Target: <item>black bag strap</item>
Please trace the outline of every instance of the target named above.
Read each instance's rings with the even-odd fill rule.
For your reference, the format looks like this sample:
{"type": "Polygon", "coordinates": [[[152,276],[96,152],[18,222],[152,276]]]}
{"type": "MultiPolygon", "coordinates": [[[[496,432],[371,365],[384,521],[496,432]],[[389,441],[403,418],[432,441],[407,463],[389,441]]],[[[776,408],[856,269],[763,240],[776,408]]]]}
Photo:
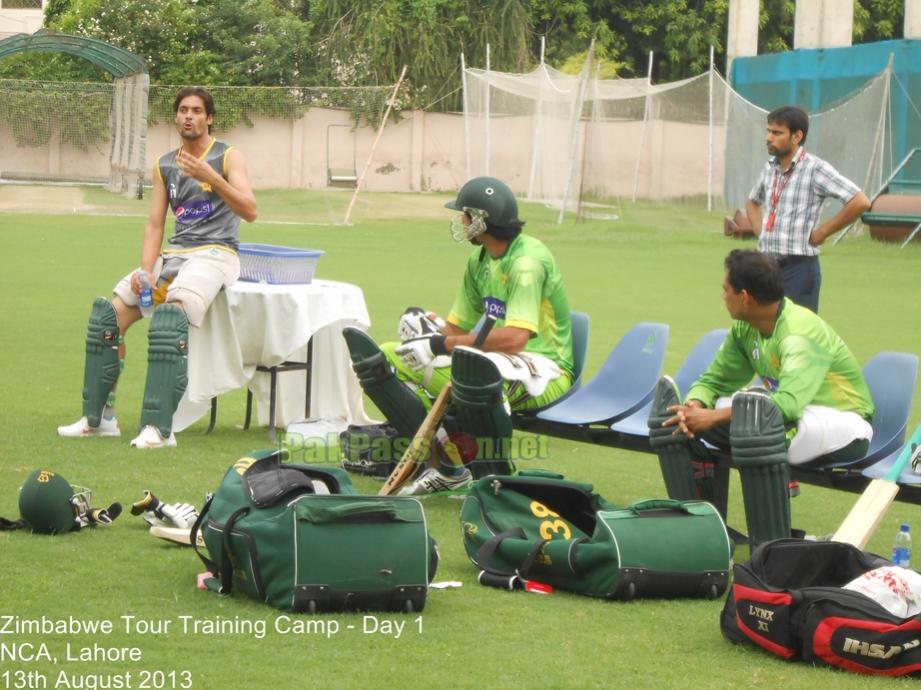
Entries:
{"type": "Polygon", "coordinates": [[[519,567],[514,571],[503,571],[491,567],[490,562],[504,540],[511,538],[526,540],[527,536],[523,528],[515,527],[499,533],[492,537],[481,546],[477,553],[476,562],[482,569],[496,575],[503,576],[519,575],[525,577],[532,568],[541,549],[548,540],[535,540],[531,548],[519,567]]]}
{"type": "Polygon", "coordinates": [[[0,517],[0,531],[12,531],[28,527],[28,522],[23,518],[13,521],[0,517]]]}
{"type": "Polygon", "coordinates": [[[210,571],[213,575],[217,569],[217,564],[201,552],[198,547],[198,537],[207,514],[214,499],[214,495],[210,494],[205,503],[190,531],[190,542],[196,554],[200,559],[209,572],[210,571]]]}
{"type": "Polygon", "coordinates": [[[518,569],[518,573],[522,578],[526,578],[529,574],[535,563],[536,559],[542,548],[549,540],[539,540],[534,542],[532,547],[518,569]]]}
{"type": "Polygon", "coordinates": [[[591,541],[589,537],[579,537],[572,540],[571,543],[568,559],[571,570],[575,576],[582,576],[584,572],[583,569],[578,567],[576,554],[579,546],[583,543],[589,542],[591,541]]]}
{"type": "Polygon", "coordinates": [[[223,595],[230,595],[232,588],[233,567],[230,543],[231,532],[237,520],[250,512],[250,507],[243,507],[231,514],[224,527],[222,533],[221,563],[220,566],[220,579],[221,583],[219,593],[223,595]]]}

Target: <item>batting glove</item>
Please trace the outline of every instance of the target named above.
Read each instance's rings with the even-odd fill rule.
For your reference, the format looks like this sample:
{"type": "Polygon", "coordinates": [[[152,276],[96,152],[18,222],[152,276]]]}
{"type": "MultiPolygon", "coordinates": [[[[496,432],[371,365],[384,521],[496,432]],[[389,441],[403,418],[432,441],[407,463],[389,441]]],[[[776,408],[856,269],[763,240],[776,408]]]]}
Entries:
{"type": "Polygon", "coordinates": [[[91,526],[101,525],[106,526],[110,525],[122,513],[122,505],[116,501],[108,507],[99,509],[91,508],[80,514],[77,519],[80,529],[91,526]]]}
{"type": "Polygon", "coordinates": [[[412,370],[417,371],[425,369],[434,361],[436,357],[448,354],[445,343],[445,336],[434,334],[409,340],[394,350],[412,370]]]}
{"type": "Polygon", "coordinates": [[[401,341],[405,342],[412,339],[429,335],[440,333],[446,322],[433,312],[428,312],[418,307],[409,307],[400,318],[397,334],[401,341]]]}
{"type": "Polygon", "coordinates": [[[144,498],[132,505],[131,512],[135,515],[142,515],[144,519],[150,526],[175,527],[187,529],[193,526],[198,516],[197,510],[189,503],[179,503],[165,504],[150,492],[145,490],[144,498]]]}

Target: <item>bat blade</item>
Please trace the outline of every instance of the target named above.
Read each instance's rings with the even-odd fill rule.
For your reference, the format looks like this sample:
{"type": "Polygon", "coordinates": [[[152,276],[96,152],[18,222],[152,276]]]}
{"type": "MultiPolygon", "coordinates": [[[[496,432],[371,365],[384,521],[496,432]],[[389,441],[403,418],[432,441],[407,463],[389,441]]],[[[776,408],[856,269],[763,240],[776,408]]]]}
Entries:
{"type": "Polygon", "coordinates": [[[393,494],[415,471],[424,460],[427,453],[431,448],[435,432],[447,408],[450,395],[450,382],[441,391],[424,419],[410,445],[378,493],[379,496],[388,496],[393,494]]]}
{"type": "Polygon", "coordinates": [[[899,491],[898,479],[921,442],[921,426],[919,426],[911,438],[903,447],[899,456],[883,478],[873,480],[863,493],[833,536],[833,540],[849,543],[863,550],[877,529],[899,491]]]}
{"type": "MultiPolygon", "coordinates": [[[[409,447],[378,493],[379,496],[388,496],[393,494],[405,481],[409,479],[425,458],[427,452],[432,448],[437,430],[447,409],[450,399],[451,386],[450,381],[439,393],[431,408],[420,426],[409,447]]],[[[473,346],[481,348],[497,320],[496,316],[488,315],[476,335],[473,346]]]]}
{"type": "Polygon", "coordinates": [[[898,493],[899,487],[896,483],[881,479],[874,479],[864,491],[834,535],[832,540],[851,544],[863,550],[880,524],[898,493]]]}
{"type": "MultiPolygon", "coordinates": [[[[175,527],[155,526],[151,526],[149,531],[152,536],[179,544],[186,546],[191,546],[191,529],[186,529],[175,527]]],[[[205,546],[202,534],[199,532],[197,536],[197,544],[201,549],[205,546]]]]}

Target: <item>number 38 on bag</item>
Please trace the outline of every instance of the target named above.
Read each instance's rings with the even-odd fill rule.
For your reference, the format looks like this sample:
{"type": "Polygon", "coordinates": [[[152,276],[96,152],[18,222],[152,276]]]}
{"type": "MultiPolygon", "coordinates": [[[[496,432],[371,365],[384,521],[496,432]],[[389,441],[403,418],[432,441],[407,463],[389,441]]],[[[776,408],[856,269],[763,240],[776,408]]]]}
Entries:
{"type": "Polygon", "coordinates": [[[530,509],[533,515],[538,518],[546,518],[540,524],[539,529],[539,533],[542,538],[546,540],[559,539],[570,539],[572,536],[571,530],[567,522],[559,517],[559,514],[551,510],[547,506],[535,500],[530,502],[530,509]]]}

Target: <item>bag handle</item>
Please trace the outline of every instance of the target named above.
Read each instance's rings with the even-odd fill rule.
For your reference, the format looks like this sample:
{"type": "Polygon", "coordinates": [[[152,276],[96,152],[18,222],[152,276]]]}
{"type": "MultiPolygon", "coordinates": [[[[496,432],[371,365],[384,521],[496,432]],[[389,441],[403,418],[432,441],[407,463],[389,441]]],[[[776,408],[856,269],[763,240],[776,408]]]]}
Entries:
{"type": "Polygon", "coordinates": [[[398,518],[398,512],[394,506],[355,502],[332,506],[306,506],[299,504],[296,508],[297,519],[305,519],[315,523],[327,523],[352,522],[373,523],[396,522],[398,518]]]}
{"type": "Polygon", "coordinates": [[[523,469],[518,471],[517,475],[520,477],[535,477],[562,480],[565,478],[563,474],[547,470],[534,468],[532,469],[523,469]]]}
{"type": "Polygon", "coordinates": [[[645,511],[660,510],[669,510],[681,512],[688,514],[695,514],[683,501],[668,499],[646,499],[632,504],[627,508],[633,513],[638,514],[645,511]]]}

